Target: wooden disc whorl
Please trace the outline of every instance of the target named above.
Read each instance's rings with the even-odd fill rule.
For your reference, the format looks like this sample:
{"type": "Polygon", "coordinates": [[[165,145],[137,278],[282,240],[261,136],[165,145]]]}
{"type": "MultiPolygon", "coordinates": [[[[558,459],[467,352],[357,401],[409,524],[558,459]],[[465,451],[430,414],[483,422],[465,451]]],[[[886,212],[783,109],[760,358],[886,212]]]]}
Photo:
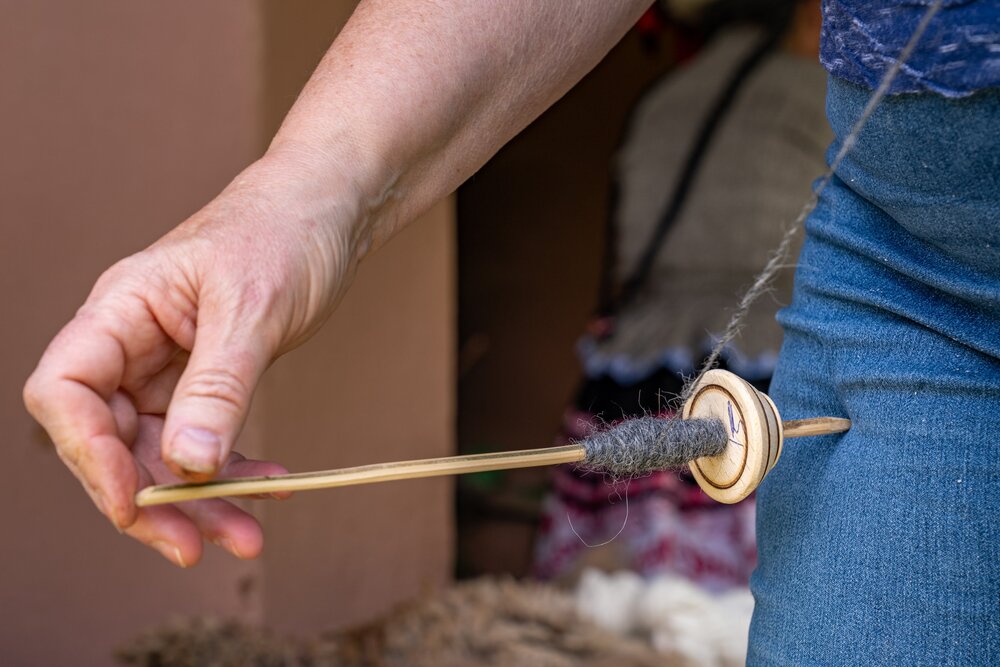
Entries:
{"type": "Polygon", "coordinates": [[[729,440],[726,450],[718,456],[698,458],[690,463],[690,469],[700,487],[716,501],[729,504],[738,502],[752,493],[777,462],[783,445],[782,423],[777,408],[767,395],[758,391],[744,380],[727,371],[716,369],[707,372],[697,384],[682,411],[682,418],[717,418],[723,422],[729,434],[729,440]]]}

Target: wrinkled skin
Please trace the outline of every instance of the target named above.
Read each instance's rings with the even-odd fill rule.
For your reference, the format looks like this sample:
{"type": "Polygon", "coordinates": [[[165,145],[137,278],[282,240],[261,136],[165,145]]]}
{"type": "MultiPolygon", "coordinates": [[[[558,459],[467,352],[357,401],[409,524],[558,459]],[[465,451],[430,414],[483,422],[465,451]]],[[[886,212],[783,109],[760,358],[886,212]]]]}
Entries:
{"type": "Polygon", "coordinates": [[[83,307],[51,343],[23,391],[27,407],[52,437],[62,460],[76,475],[100,510],[121,530],[156,549],[177,565],[188,566],[200,560],[203,537],[241,558],[255,558],[262,546],[261,528],[252,516],[223,499],[138,509],[132,500],[137,490],[147,485],[221,477],[285,473],[276,463],[249,460],[232,451],[260,376],[276,357],[307,338],[332,310],[353,269],[345,237],[334,232],[336,224],[317,224],[306,210],[268,200],[264,185],[277,177],[275,165],[257,164],[242,175],[218,199],[149,248],[116,264],[101,276],[83,307]]]}
{"type": "Polygon", "coordinates": [[[132,502],[136,490],[152,482],[281,472],[277,464],[242,460],[231,454],[260,375],[277,356],[303,341],[325,320],[348,285],[358,261],[468,178],[494,153],[592,68],[648,6],[650,0],[507,3],[406,0],[362,0],[293,106],[263,158],[240,175],[216,200],[148,249],[117,264],[102,276],[84,306],[51,344],[24,389],[25,405],[51,436],[60,455],[114,525],[155,548],[178,565],[191,565],[200,557],[203,537],[218,543],[240,557],[253,557],[261,548],[261,529],[250,516],[219,500],[140,510],[132,502]],[[157,441],[162,436],[162,464],[156,459],[157,441]]]}

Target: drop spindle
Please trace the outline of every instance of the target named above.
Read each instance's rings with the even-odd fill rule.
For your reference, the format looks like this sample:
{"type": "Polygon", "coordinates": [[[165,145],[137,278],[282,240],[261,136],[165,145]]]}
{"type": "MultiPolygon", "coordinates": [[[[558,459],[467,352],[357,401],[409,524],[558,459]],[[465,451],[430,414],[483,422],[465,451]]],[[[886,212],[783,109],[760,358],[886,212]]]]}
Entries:
{"type": "Polygon", "coordinates": [[[693,390],[678,419],[647,417],[623,422],[580,443],[547,448],[383,463],[333,470],[255,477],[219,479],[206,482],[155,486],[140,489],[135,498],[139,507],[211,498],[289,492],[408,479],[569,463],[579,463],[622,476],[676,467],[687,463],[700,487],[712,498],[723,503],[735,503],[751,494],[778,461],[785,438],[831,434],[849,430],[849,419],[822,417],[783,422],[772,399],[729,371],[713,370],[706,373],[693,390]]]}

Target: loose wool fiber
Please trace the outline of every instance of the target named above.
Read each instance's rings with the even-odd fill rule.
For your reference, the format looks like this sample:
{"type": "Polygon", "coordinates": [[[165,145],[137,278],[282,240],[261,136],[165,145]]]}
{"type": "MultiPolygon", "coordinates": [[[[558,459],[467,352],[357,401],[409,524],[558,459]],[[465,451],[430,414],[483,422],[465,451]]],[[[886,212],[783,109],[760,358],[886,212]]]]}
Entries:
{"type": "Polygon", "coordinates": [[[596,433],[579,443],[588,453],[583,465],[621,477],[629,477],[667,469],[676,469],[699,457],[720,455],[728,443],[728,432],[723,422],[717,419],[695,419],[659,418],[647,416],[624,421],[609,429],[596,433]]]}

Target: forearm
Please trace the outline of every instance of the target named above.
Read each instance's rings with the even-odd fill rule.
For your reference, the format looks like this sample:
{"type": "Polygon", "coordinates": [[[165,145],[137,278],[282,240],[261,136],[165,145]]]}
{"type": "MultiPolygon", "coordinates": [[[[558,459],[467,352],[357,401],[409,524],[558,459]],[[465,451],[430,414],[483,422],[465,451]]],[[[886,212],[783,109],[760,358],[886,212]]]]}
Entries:
{"type": "Polygon", "coordinates": [[[342,179],[346,173],[359,200],[353,228],[346,231],[356,258],[375,247],[475,172],[498,149],[576,83],[617,42],[650,0],[507,0],[431,1],[369,0],[362,3],[318,67],[274,139],[266,159],[307,171],[312,213],[321,218],[327,177],[342,179]]]}
{"type": "Polygon", "coordinates": [[[204,537],[244,559],[260,552],[262,536],[257,521],[232,505],[192,503],[183,508],[138,509],[133,500],[138,487],[212,475],[269,475],[283,470],[270,463],[248,461],[232,452],[262,373],[277,356],[306,339],[333,309],[360,257],[455,187],[593,66],[625,31],[648,0],[371,0],[364,2],[318,68],[264,157],[245,171],[219,197],[147,249],[119,262],[101,277],[84,306],[51,343],[25,388],[25,404],[51,435],[63,459],[114,524],[183,567],[198,561],[204,537]]]}

